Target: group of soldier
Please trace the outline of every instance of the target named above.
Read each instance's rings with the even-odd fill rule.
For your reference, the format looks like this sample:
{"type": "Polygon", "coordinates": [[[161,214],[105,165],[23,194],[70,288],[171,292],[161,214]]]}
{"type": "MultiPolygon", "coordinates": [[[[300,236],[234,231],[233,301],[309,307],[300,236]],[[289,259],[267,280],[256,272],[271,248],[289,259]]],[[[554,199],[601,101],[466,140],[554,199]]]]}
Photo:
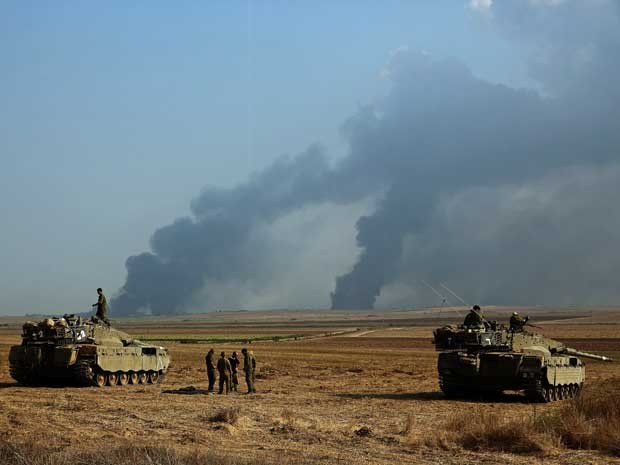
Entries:
{"type": "MultiPolygon", "coordinates": [[[[488,322],[484,317],[481,309],[478,305],[474,305],[470,311],[466,316],[464,321],[463,326],[470,328],[483,329],[487,329],[492,326],[494,322],[488,322]]],[[[510,331],[515,332],[521,332],[524,330],[524,326],[528,324],[529,316],[523,317],[516,311],[512,313],[509,321],[510,331]]]]}
{"type": "MultiPolygon", "coordinates": [[[[208,391],[213,394],[216,378],[216,369],[219,375],[219,394],[234,392],[238,392],[238,369],[241,362],[237,356],[237,352],[233,352],[229,358],[226,357],[225,352],[221,352],[219,359],[215,361],[214,349],[210,349],[205,357],[208,380],[208,391]]],[[[248,394],[255,393],[255,381],[256,359],[252,351],[251,352],[244,348],[240,351],[243,355],[243,368],[248,394]]],[[[109,321],[107,318],[107,301],[102,289],[98,287],[97,291],[98,297],[98,301],[92,306],[97,308],[95,318],[109,325],[109,321]]]]}
{"type": "MultiPolygon", "coordinates": [[[[227,394],[238,391],[238,370],[240,362],[235,351],[228,359],[224,351],[220,352],[220,357],[215,361],[215,356],[214,349],[210,349],[205,356],[206,367],[208,380],[208,389],[209,393],[215,393],[214,389],[216,378],[216,369],[219,376],[219,389],[218,394],[227,394]]],[[[243,355],[243,369],[247,386],[247,393],[251,394],[256,392],[255,385],[256,359],[252,351],[251,352],[244,348],[240,351],[243,355]]]]}

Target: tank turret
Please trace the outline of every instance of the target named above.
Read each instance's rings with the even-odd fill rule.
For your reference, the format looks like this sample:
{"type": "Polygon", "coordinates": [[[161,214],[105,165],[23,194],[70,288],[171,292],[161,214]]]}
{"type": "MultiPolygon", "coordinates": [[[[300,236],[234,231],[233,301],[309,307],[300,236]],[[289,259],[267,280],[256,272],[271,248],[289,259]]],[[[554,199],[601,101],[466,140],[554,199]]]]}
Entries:
{"type": "Polygon", "coordinates": [[[434,345],[439,352],[438,363],[438,371],[440,388],[448,396],[458,396],[470,393],[489,392],[500,392],[504,390],[522,390],[530,400],[548,402],[573,397],[582,387],[585,377],[585,366],[578,357],[582,357],[604,361],[613,361],[610,357],[582,352],[566,346],[561,342],[542,335],[524,330],[515,331],[493,322],[482,328],[474,328],[462,326],[447,326],[434,330],[434,345]]]}
{"type": "Polygon", "coordinates": [[[10,375],[18,382],[24,384],[38,384],[61,380],[70,383],[95,386],[158,383],[166,372],[170,362],[168,350],[164,347],[145,344],[126,333],[94,319],[88,320],[66,314],[63,318],[46,318],[41,323],[27,322],[22,326],[22,344],[11,347],[9,354],[10,375]]]}

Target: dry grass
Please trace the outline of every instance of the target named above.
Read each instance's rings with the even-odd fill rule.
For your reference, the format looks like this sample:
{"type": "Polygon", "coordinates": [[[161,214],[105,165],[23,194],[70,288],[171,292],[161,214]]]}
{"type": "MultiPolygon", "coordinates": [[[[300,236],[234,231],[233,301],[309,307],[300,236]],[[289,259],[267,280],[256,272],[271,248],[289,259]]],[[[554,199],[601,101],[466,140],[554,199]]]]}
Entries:
{"type": "MultiPolygon", "coordinates": [[[[596,450],[620,457],[620,378],[612,378],[591,385],[576,398],[538,417],[521,415],[516,412],[500,413],[482,411],[479,415],[472,412],[462,413],[445,424],[443,429],[430,438],[412,440],[412,445],[446,449],[457,446],[474,451],[484,451],[507,452],[519,454],[544,454],[562,447],[574,449],[596,450]]],[[[412,417],[408,417],[402,434],[411,435],[416,429],[412,417]]]]}
{"type": "Polygon", "coordinates": [[[455,442],[466,449],[477,451],[493,451],[523,454],[540,454],[549,448],[550,443],[546,435],[535,430],[534,423],[529,419],[514,419],[504,414],[482,412],[477,416],[463,415],[454,420],[447,425],[447,430],[454,433],[455,442]]]}
{"type": "MultiPolygon", "coordinates": [[[[77,447],[71,450],[53,452],[48,449],[31,443],[27,444],[19,444],[3,441],[0,444],[0,463],[4,465],[269,465],[274,464],[273,460],[255,457],[240,458],[219,453],[195,451],[185,453],[169,447],[145,446],[138,446],[127,444],[113,448],[101,448],[97,450],[77,447]]],[[[281,465],[316,465],[317,462],[297,457],[280,456],[277,463],[281,465]]]]}
{"type": "Polygon", "coordinates": [[[464,449],[477,452],[501,452],[517,454],[543,454],[549,447],[548,438],[534,430],[533,423],[527,420],[511,418],[505,414],[472,411],[467,413],[462,413],[448,421],[431,435],[418,435],[419,428],[409,416],[402,433],[407,437],[405,442],[414,449],[420,448],[446,450],[464,449]]]}
{"type": "Polygon", "coordinates": [[[576,398],[558,410],[542,417],[536,422],[537,429],[554,435],[564,446],[575,449],[592,449],[604,451],[620,457],[620,378],[616,377],[590,385],[576,398]]]}
{"type": "Polygon", "coordinates": [[[210,418],[209,416],[209,421],[213,422],[222,423],[226,423],[232,425],[236,424],[239,418],[240,408],[238,407],[228,407],[217,410],[210,418]]]}
{"type": "MultiPolygon", "coordinates": [[[[594,449],[573,450],[568,447],[590,447],[579,434],[580,442],[559,434],[531,445],[521,439],[534,418],[546,418],[550,425],[555,412],[566,420],[568,401],[549,405],[524,404],[515,396],[503,396],[483,403],[476,400],[447,400],[438,392],[435,350],[430,342],[433,326],[406,327],[401,319],[394,330],[372,331],[358,337],[336,337],[285,342],[264,342],[251,344],[259,363],[258,394],[218,396],[181,394],[204,394],[207,386],[203,355],[212,345],[167,343],[172,355],[172,364],[164,384],[105,388],[49,387],[28,388],[16,385],[8,376],[8,346],[19,341],[19,328],[0,328],[0,454],[0,464],[35,465],[105,465],[118,464],[193,465],[294,464],[363,463],[367,465],[406,463],[456,465],[473,464],[540,465],[542,458],[536,447],[544,448],[544,465],[620,464],[620,459],[594,449]],[[489,412],[481,427],[474,422],[482,410],[489,412]],[[238,419],[234,422],[228,409],[239,409],[238,419]],[[507,428],[518,420],[526,424],[507,428]],[[459,426],[461,416],[470,422],[459,426]],[[27,443],[39,444],[40,449],[32,448],[27,443]],[[225,450],[225,456],[210,453],[225,450]]],[[[368,325],[359,322],[363,314],[317,316],[307,327],[309,332],[368,325]],[[321,318],[341,319],[340,326],[321,318]]],[[[588,363],[588,385],[583,397],[583,414],[586,419],[585,395],[596,385],[595,380],[620,376],[620,364],[588,363]]],[[[203,334],[192,322],[176,321],[167,326],[153,323],[159,334],[203,334]]],[[[588,344],[603,344],[610,355],[620,355],[620,337],[613,339],[592,339],[571,345],[584,350],[588,344]]],[[[243,327],[230,320],[229,334],[273,333],[275,326],[243,327]]],[[[296,317],[294,329],[286,327],[286,333],[304,331],[301,312],[281,318],[296,317]]],[[[240,344],[212,344],[215,351],[240,351],[240,344]]],[[[598,449],[612,450],[598,438],[598,449]]],[[[148,332],[127,326],[128,333],[148,332]]],[[[239,373],[240,389],[244,391],[243,373],[239,373]]],[[[594,335],[594,327],[588,326],[583,330],[594,335]]],[[[409,318],[403,312],[390,317],[409,318]]],[[[611,431],[607,444],[615,442],[611,431]]],[[[585,419],[583,426],[597,422],[585,419]]],[[[214,332],[205,325],[204,334],[214,332]]],[[[224,313],[209,318],[224,318],[224,313]]]]}

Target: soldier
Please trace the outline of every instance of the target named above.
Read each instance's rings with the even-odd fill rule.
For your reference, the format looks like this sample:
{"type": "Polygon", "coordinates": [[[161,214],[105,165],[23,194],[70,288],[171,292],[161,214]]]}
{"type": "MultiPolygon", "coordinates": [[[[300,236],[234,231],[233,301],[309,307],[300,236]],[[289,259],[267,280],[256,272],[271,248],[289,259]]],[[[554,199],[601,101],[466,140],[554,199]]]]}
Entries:
{"type": "Polygon", "coordinates": [[[256,392],[253,385],[253,368],[252,357],[250,353],[249,353],[245,347],[241,351],[244,356],[244,365],[243,369],[245,373],[245,378],[248,390],[248,394],[256,392]]]}
{"type": "Polygon", "coordinates": [[[522,332],[524,328],[524,327],[529,319],[529,316],[523,317],[519,315],[519,313],[515,311],[510,318],[510,330],[514,332],[522,332]]]}
{"type": "Polygon", "coordinates": [[[238,391],[238,366],[240,363],[236,352],[233,352],[231,357],[229,358],[229,362],[231,366],[231,389],[236,392],[238,391]]]}
{"type": "Polygon", "coordinates": [[[225,356],[225,352],[222,351],[217,363],[217,369],[219,373],[219,390],[218,394],[222,394],[224,389],[224,384],[226,389],[226,394],[229,394],[230,390],[231,371],[232,371],[230,362],[225,356]]]}
{"type": "Polygon", "coordinates": [[[96,316],[99,320],[106,322],[104,323],[109,323],[107,319],[107,301],[105,296],[103,293],[102,288],[97,288],[98,299],[97,303],[93,304],[92,307],[97,307],[96,316]]]}
{"type": "Polygon", "coordinates": [[[478,305],[474,305],[470,311],[465,317],[463,325],[470,328],[484,329],[486,327],[484,318],[483,318],[481,309],[478,305]]]}
{"type": "Polygon", "coordinates": [[[249,351],[249,353],[251,358],[252,366],[252,380],[253,392],[256,392],[255,386],[256,384],[256,359],[254,355],[253,351],[249,351]]]}
{"type": "Polygon", "coordinates": [[[214,355],[214,350],[211,348],[206,355],[205,359],[208,379],[208,390],[211,394],[214,390],[215,378],[215,370],[216,368],[213,361],[214,355]]]}

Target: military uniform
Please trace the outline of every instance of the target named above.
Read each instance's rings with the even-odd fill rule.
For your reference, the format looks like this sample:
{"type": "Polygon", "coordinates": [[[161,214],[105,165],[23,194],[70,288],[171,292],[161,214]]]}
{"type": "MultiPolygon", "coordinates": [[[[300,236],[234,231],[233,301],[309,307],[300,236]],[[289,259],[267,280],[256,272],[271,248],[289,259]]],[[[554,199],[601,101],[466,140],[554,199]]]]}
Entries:
{"type": "Polygon", "coordinates": [[[481,311],[472,309],[465,317],[463,325],[470,328],[480,328],[485,329],[484,319],[481,314],[481,311]]]}
{"type": "Polygon", "coordinates": [[[253,381],[254,381],[254,370],[253,368],[255,363],[256,362],[252,363],[253,357],[248,351],[244,351],[244,365],[243,369],[245,373],[245,379],[248,389],[248,393],[252,393],[256,392],[253,381]]]}
{"type": "Polygon", "coordinates": [[[524,318],[517,313],[516,312],[511,315],[509,323],[510,323],[510,330],[514,332],[519,332],[523,331],[525,325],[529,319],[529,317],[524,318]]]}
{"type": "Polygon", "coordinates": [[[207,372],[208,380],[208,391],[212,392],[214,389],[216,375],[215,374],[215,367],[213,359],[214,357],[214,352],[212,348],[207,354],[205,358],[207,372]]]}
{"type": "Polygon", "coordinates": [[[101,292],[98,297],[98,300],[96,304],[97,309],[96,313],[96,317],[101,320],[107,322],[107,301],[105,295],[101,292]]]}
{"type": "Polygon", "coordinates": [[[235,354],[228,359],[231,366],[231,390],[237,392],[238,388],[238,366],[240,363],[239,359],[237,358],[235,354]]]}
{"type": "Polygon", "coordinates": [[[217,365],[217,369],[219,373],[219,394],[222,394],[224,390],[224,385],[226,390],[226,394],[230,393],[231,370],[232,372],[231,365],[228,359],[227,360],[223,354],[218,360],[217,365]]]}

